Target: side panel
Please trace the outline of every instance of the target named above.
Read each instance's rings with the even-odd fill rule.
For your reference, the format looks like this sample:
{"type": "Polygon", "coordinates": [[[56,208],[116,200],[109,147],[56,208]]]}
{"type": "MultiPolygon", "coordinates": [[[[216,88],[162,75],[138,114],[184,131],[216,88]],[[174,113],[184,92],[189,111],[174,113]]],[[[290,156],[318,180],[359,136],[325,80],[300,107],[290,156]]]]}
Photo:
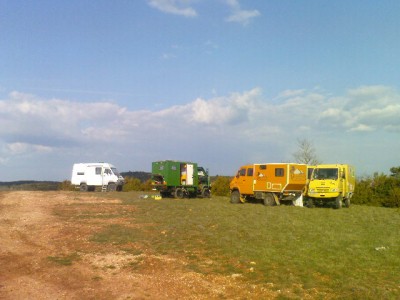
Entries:
{"type": "Polygon", "coordinates": [[[305,187],[307,183],[307,165],[299,164],[289,164],[288,167],[288,181],[287,185],[284,190],[287,191],[302,191],[305,187]]]}
{"type": "Polygon", "coordinates": [[[356,182],[355,175],[355,170],[353,166],[348,165],[344,165],[344,172],[345,176],[343,190],[344,197],[347,198],[353,194],[354,193],[355,185],[355,180],[356,182]]]}
{"type": "Polygon", "coordinates": [[[254,191],[258,191],[277,192],[281,191],[286,184],[286,176],[285,165],[279,164],[256,164],[254,167],[255,171],[254,172],[254,191]]]}
{"type": "MultiPolygon", "coordinates": [[[[92,186],[99,186],[103,185],[103,178],[104,169],[103,166],[98,166],[92,165],[94,166],[87,166],[85,172],[87,181],[87,185],[92,186]]],[[[104,184],[108,184],[108,182],[105,182],[104,184]]]]}
{"type": "Polygon", "coordinates": [[[254,191],[274,192],[293,191],[302,191],[306,184],[307,178],[307,166],[302,164],[256,164],[254,168],[255,169],[254,176],[254,191]]]}
{"type": "Polygon", "coordinates": [[[172,187],[181,186],[197,186],[198,184],[197,164],[188,162],[168,161],[159,161],[152,163],[152,174],[154,178],[156,174],[157,175],[162,176],[163,180],[166,186],[172,187]]]}

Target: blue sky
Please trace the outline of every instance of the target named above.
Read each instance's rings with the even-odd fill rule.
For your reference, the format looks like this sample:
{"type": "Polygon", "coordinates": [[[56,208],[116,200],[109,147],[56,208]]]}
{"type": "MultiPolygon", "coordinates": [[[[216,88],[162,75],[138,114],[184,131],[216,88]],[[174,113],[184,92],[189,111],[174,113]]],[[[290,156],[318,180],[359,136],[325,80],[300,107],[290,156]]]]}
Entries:
{"type": "Polygon", "coordinates": [[[319,1],[186,0],[84,1],[17,1],[0,0],[0,164],[3,170],[0,181],[31,179],[40,180],[69,180],[73,162],[105,161],[113,163],[122,171],[150,171],[152,161],[168,159],[194,161],[208,168],[213,175],[233,175],[241,164],[252,163],[291,161],[297,148],[297,139],[307,139],[313,143],[319,160],[325,163],[349,163],[355,165],[358,175],[372,175],[374,171],[388,173],[391,166],[399,166],[400,141],[400,37],[400,1],[319,1]]]}

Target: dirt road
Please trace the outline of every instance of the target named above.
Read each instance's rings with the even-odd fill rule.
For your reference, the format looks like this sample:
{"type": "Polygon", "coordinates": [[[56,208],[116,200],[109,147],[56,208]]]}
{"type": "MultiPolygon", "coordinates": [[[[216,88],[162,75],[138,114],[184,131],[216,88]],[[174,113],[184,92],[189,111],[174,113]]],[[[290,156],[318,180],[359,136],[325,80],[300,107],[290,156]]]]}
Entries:
{"type": "MultiPolygon", "coordinates": [[[[85,194],[73,192],[41,192],[20,191],[16,192],[0,192],[0,299],[246,299],[273,298],[278,294],[274,291],[248,284],[235,277],[205,275],[190,271],[184,266],[188,263],[178,257],[155,255],[143,249],[135,255],[135,251],[123,251],[114,245],[93,242],[90,238],[108,222],[126,225],[128,221],[122,217],[105,220],[88,219],[77,222],[57,213],[72,207],[86,210],[107,211],[114,210],[119,200],[96,198],[96,194],[85,194]]],[[[135,207],[130,205],[122,209],[135,211],[135,207]]],[[[126,245],[126,248],[135,249],[135,245],[126,245]]]]}

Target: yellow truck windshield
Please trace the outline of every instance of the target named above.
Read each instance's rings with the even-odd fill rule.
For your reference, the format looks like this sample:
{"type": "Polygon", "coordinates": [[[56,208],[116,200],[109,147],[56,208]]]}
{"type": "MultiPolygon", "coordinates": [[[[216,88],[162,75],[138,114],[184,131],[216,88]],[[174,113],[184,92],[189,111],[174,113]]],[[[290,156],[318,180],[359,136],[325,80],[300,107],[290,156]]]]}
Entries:
{"type": "Polygon", "coordinates": [[[334,180],[338,179],[338,169],[336,168],[315,168],[313,174],[312,179],[318,180],[322,180],[329,179],[334,180]]]}

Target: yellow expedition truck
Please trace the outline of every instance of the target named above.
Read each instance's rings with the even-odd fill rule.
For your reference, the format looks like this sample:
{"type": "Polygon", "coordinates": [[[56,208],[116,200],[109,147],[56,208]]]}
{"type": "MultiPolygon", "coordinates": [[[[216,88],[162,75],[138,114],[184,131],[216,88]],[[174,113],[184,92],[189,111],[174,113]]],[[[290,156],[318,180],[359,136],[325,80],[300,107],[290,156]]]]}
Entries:
{"type": "Polygon", "coordinates": [[[306,206],[312,207],[316,204],[324,204],[328,202],[334,202],[336,208],[341,208],[344,202],[345,207],[350,207],[350,200],[354,192],[356,179],[355,176],[355,170],[353,166],[345,164],[326,164],[315,166],[308,184],[306,191],[306,206]]]}
{"type": "Polygon", "coordinates": [[[289,163],[265,163],[263,164],[255,164],[242,166],[230,183],[230,187],[231,203],[238,203],[245,202],[250,199],[262,200],[264,204],[268,206],[279,205],[284,202],[298,206],[303,206],[303,197],[302,193],[306,185],[307,179],[307,165],[303,164],[289,163]]]}

